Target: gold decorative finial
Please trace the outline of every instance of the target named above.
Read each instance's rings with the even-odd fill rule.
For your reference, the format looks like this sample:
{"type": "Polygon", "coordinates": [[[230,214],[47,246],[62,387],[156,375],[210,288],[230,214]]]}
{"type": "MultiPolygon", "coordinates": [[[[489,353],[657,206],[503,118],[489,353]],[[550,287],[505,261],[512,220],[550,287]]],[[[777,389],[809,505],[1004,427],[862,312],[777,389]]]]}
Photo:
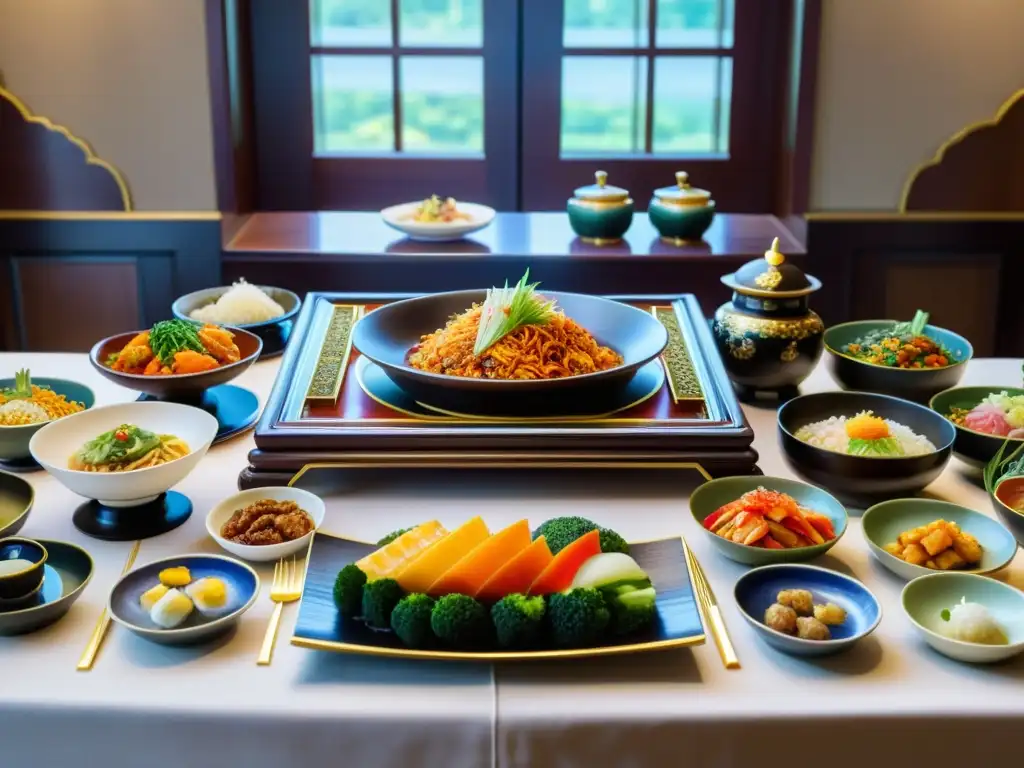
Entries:
{"type": "Polygon", "coordinates": [[[601,188],[605,187],[607,180],[608,175],[606,171],[599,170],[595,173],[595,177],[597,186],[601,188]]]}
{"type": "Polygon", "coordinates": [[[687,189],[691,187],[688,181],[688,173],[684,171],[676,171],[675,176],[679,189],[687,189]]]}
{"type": "Polygon", "coordinates": [[[785,260],[785,256],[779,251],[779,238],[775,237],[769,250],[765,252],[764,257],[768,264],[774,267],[780,266],[785,260]]]}

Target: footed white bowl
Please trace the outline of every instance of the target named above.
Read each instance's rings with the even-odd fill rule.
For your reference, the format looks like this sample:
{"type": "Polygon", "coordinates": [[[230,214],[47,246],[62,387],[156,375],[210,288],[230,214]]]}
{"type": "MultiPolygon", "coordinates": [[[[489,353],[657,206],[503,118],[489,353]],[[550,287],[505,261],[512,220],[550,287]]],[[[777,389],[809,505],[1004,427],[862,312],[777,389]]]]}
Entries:
{"type": "Polygon", "coordinates": [[[208,450],[217,432],[218,424],[215,418],[201,409],[177,403],[153,401],[120,404],[91,409],[48,423],[33,436],[29,445],[32,456],[53,476],[73,492],[111,507],[132,507],[152,501],[181,481],[193,470],[208,450]],[[186,456],[162,465],[125,472],[103,473],[72,470],[67,467],[68,460],[84,443],[122,424],[131,424],[159,434],[172,434],[188,443],[191,452],[186,456]]]}
{"type": "Polygon", "coordinates": [[[294,540],[278,544],[258,545],[246,545],[227,540],[220,535],[221,528],[234,512],[262,499],[272,499],[278,501],[292,501],[309,514],[314,524],[314,531],[319,529],[325,517],[325,504],[321,498],[305,490],[291,487],[261,487],[240,492],[229,497],[217,504],[207,516],[206,524],[209,535],[226,551],[244,560],[255,562],[275,561],[285,557],[306,552],[313,532],[294,540]]]}
{"type": "Polygon", "coordinates": [[[413,240],[432,242],[445,242],[458,240],[489,225],[496,215],[495,210],[485,205],[471,203],[457,202],[457,209],[467,215],[468,219],[447,222],[418,222],[413,218],[422,201],[389,206],[381,211],[381,215],[386,224],[403,233],[413,240]]]}

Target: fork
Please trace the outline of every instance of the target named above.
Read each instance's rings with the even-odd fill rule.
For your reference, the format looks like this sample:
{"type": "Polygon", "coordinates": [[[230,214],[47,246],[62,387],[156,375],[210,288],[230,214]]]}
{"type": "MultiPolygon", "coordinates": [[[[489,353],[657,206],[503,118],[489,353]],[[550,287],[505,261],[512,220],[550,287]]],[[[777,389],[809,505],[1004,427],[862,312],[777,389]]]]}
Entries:
{"type": "Polygon", "coordinates": [[[271,599],[276,605],[265,635],[261,650],[257,660],[258,665],[265,666],[270,664],[275,646],[281,615],[285,603],[297,601],[301,597],[302,577],[296,565],[295,557],[291,557],[290,562],[283,559],[276,562],[270,595],[271,599]]]}

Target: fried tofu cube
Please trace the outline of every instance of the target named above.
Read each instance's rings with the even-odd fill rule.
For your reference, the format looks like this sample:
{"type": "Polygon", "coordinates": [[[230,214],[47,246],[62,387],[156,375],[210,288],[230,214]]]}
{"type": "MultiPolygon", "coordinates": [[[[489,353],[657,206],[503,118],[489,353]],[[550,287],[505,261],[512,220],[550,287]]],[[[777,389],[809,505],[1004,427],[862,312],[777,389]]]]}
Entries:
{"type": "Polygon", "coordinates": [[[952,546],[953,540],[949,533],[943,528],[936,528],[920,540],[920,544],[928,553],[932,557],[952,546]]]}
{"type": "Polygon", "coordinates": [[[965,560],[952,548],[942,552],[935,557],[934,561],[938,570],[950,570],[960,568],[966,565],[965,560]]]}
{"type": "Polygon", "coordinates": [[[929,558],[928,554],[924,548],[919,544],[911,544],[903,549],[902,558],[905,562],[916,565],[923,565],[929,558]]]}
{"type": "Polygon", "coordinates": [[[925,530],[930,533],[930,532],[941,529],[945,529],[948,524],[945,520],[939,519],[924,526],[925,530]]]}
{"type": "Polygon", "coordinates": [[[885,545],[883,548],[886,552],[894,556],[902,559],[902,555],[904,546],[897,542],[896,542],[885,545]]]}
{"type": "Polygon", "coordinates": [[[966,564],[974,564],[980,562],[982,558],[982,548],[976,538],[969,534],[959,532],[953,539],[952,547],[958,556],[964,560],[966,564]]]}
{"type": "Polygon", "coordinates": [[[911,529],[900,534],[899,538],[899,542],[905,546],[918,543],[929,532],[926,527],[922,526],[917,528],[911,529]]]}
{"type": "Polygon", "coordinates": [[[929,559],[923,564],[926,568],[934,570],[939,570],[936,563],[933,559],[929,559]]]}

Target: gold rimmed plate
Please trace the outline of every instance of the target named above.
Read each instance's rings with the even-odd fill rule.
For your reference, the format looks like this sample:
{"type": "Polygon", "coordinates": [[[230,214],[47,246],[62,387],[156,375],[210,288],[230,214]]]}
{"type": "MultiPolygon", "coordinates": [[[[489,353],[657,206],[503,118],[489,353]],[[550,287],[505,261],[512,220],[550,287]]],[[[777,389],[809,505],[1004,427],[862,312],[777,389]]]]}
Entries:
{"type": "Polygon", "coordinates": [[[599,398],[580,398],[576,403],[559,403],[556,409],[545,409],[543,400],[538,399],[536,415],[527,417],[499,413],[469,413],[448,410],[417,400],[391,380],[381,368],[367,358],[358,357],[354,370],[359,386],[367,396],[397,412],[426,420],[459,418],[470,420],[529,422],[548,421],[584,421],[597,418],[606,418],[635,407],[657,394],[665,384],[665,374],[661,361],[655,360],[642,367],[626,387],[599,398]]]}
{"type": "Polygon", "coordinates": [[[459,651],[440,647],[414,650],[405,647],[393,633],[369,630],[362,622],[341,618],[333,599],[333,586],[339,570],[376,549],[375,545],[317,532],[310,545],[303,591],[292,641],[292,645],[319,650],[400,658],[475,661],[518,661],[548,658],[577,658],[642,652],[701,645],[706,638],[689,575],[682,538],[675,538],[630,544],[632,556],[651,578],[657,592],[657,618],[650,630],[623,638],[612,638],[605,644],[593,647],[523,651],[459,651]]]}

